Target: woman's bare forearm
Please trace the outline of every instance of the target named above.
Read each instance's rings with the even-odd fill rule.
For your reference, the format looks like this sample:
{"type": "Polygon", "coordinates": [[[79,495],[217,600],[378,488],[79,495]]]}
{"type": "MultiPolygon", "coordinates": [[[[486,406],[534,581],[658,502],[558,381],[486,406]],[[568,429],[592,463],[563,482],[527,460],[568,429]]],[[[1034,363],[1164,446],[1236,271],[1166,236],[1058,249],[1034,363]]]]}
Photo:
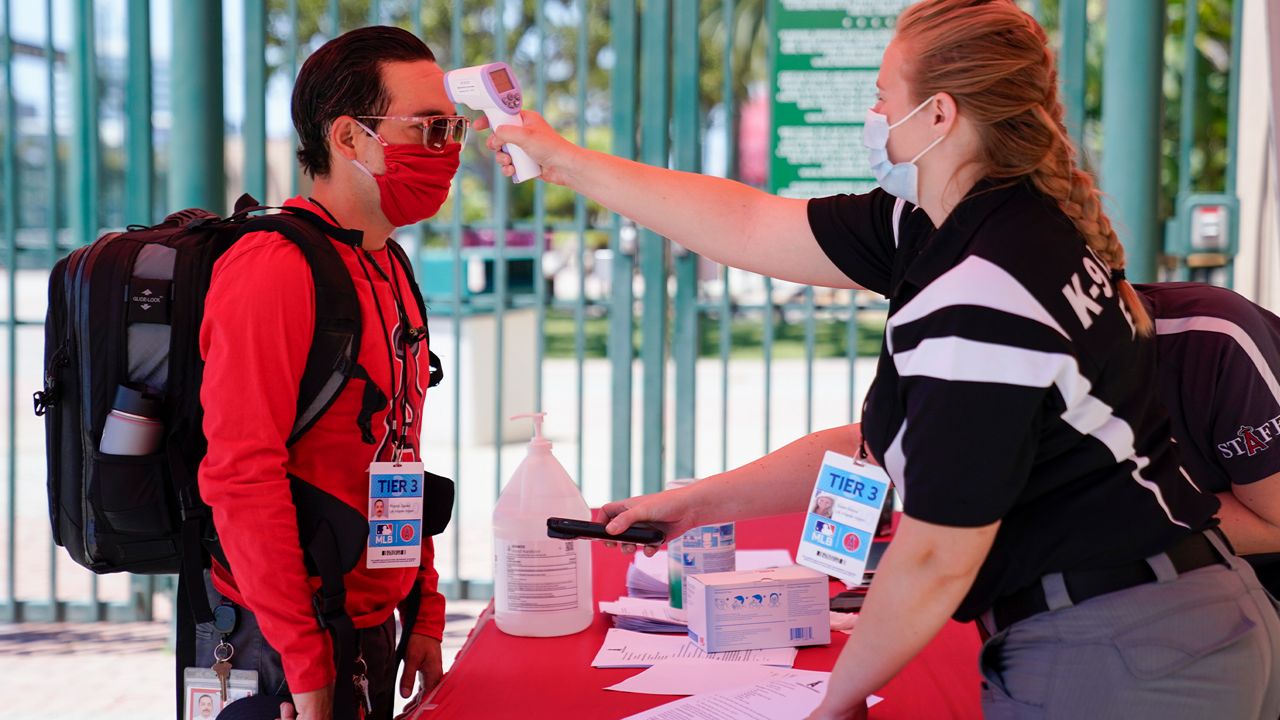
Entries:
{"type": "Polygon", "coordinates": [[[777,197],[732,180],[659,168],[601,153],[578,148],[563,170],[567,187],[715,262],[789,281],[829,287],[852,288],[856,285],[828,259],[815,239],[808,223],[807,201],[777,197]]]}
{"type": "Polygon", "coordinates": [[[826,429],[803,437],[767,455],[728,472],[707,477],[694,486],[699,497],[697,513],[700,523],[738,520],[805,510],[825,453],[831,451],[851,456],[856,453],[860,442],[860,425],[855,424],[826,429]]]}

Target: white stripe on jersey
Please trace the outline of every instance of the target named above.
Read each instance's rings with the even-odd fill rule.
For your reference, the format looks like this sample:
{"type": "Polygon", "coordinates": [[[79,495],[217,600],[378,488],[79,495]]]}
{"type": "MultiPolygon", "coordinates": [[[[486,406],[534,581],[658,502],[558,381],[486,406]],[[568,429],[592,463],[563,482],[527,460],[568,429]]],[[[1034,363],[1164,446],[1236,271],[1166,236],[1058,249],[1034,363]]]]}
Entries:
{"type": "MultiPolygon", "coordinates": [[[[1200,487],[1196,484],[1190,476],[1179,463],[1179,469],[1181,473],[1188,483],[1199,492],[1203,492],[1200,487]]],[[[1170,441],[1173,441],[1172,437],[1170,441]]]]}
{"type": "Polygon", "coordinates": [[[1074,366],[1074,359],[1064,354],[1030,350],[1013,346],[971,340],[955,336],[923,339],[916,348],[892,355],[900,376],[923,376],[952,381],[993,383],[1042,388],[1048,388],[1062,372],[1062,365],[1069,362],[1074,366]]]}
{"type": "Polygon", "coordinates": [[[893,239],[895,248],[899,247],[900,232],[899,227],[906,202],[903,198],[897,198],[895,202],[893,209],[891,224],[893,232],[893,239]]]}
{"type": "Polygon", "coordinates": [[[1242,327],[1225,319],[1209,316],[1191,316],[1180,318],[1156,319],[1155,323],[1157,335],[1170,335],[1193,331],[1216,332],[1232,338],[1250,359],[1274,397],[1280,404],[1280,384],[1257,344],[1242,327]]]}
{"type": "Polygon", "coordinates": [[[928,377],[947,381],[980,382],[1042,388],[1056,385],[1067,407],[1060,418],[1083,435],[1092,436],[1104,444],[1118,463],[1131,461],[1136,465],[1131,475],[1136,483],[1150,492],[1172,524],[1190,528],[1174,517],[1158,485],[1142,477],[1142,471],[1151,464],[1149,458],[1136,453],[1134,429],[1114,412],[1112,407],[1090,393],[1093,384],[1081,373],[1074,356],[971,340],[955,336],[923,339],[915,349],[893,354],[891,340],[894,328],[923,318],[940,309],[962,305],[980,306],[1034,320],[1069,338],[1044,307],[1007,271],[988,261],[972,255],[928,286],[889,320],[885,338],[900,376],[928,377]]]}
{"type": "Polygon", "coordinates": [[[906,459],[902,446],[903,438],[907,428],[907,422],[905,418],[897,434],[886,451],[883,460],[884,468],[898,490],[899,495],[905,503],[905,479],[906,459]]]}
{"type": "Polygon", "coordinates": [[[960,306],[975,306],[989,308],[1038,322],[1054,330],[1066,339],[1070,337],[1026,288],[1005,270],[985,259],[972,255],[931,283],[914,298],[889,318],[885,338],[890,353],[893,353],[893,330],[944,308],[960,306]]]}

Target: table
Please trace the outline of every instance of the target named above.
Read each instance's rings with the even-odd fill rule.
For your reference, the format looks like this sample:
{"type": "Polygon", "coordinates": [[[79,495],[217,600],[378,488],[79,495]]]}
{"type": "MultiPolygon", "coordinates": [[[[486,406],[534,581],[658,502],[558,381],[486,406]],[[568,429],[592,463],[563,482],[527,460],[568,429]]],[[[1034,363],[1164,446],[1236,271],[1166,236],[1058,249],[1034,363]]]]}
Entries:
{"type": "MultiPolygon", "coordinates": [[[[558,720],[610,720],[622,718],[669,702],[679,697],[614,692],[602,689],[639,673],[641,669],[595,669],[590,665],[613,621],[599,612],[590,628],[571,636],[552,638],[526,638],[504,635],[493,622],[492,603],[479,619],[454,664],[427,704],[435,706],[424,716],[433,719],[496,720],[502,718],[554,718],[558,720]]],[[[871,720],[966,718],[981,718],[977,657],[980,644],[975,626],[949,621],[939,635],[900,673],[878,693],[887,699],[870,711],[871,720]]],[[[804,518],[803,513],[739,522],[736,534],[739,549],[787,548],[794,555],[804,518]]],[[[631,557],[594,542],[592,552],[594,601],[611,600],[625,593],[625,571],[631,557]]],[[[849,636],[834,631],[830,646],[800,649],[795,668],[830,671],[849,636]]],[[[844,587],[832,582],[832,595],[844,587]]]]}

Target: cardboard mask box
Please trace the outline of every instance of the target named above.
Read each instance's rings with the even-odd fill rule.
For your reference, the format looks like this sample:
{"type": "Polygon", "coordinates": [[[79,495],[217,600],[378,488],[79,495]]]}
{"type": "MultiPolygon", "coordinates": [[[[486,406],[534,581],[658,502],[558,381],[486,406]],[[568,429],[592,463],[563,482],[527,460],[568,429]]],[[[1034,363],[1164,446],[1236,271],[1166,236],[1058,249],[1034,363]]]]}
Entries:
{"type": "Polygon", "coordinates": [[[687,577],[686,604],[690,640],[707,652],[715,652],[826,644],[830,642],[828,575],[801,566],[793,565],[759,570],[698,574],[687,577]]]}

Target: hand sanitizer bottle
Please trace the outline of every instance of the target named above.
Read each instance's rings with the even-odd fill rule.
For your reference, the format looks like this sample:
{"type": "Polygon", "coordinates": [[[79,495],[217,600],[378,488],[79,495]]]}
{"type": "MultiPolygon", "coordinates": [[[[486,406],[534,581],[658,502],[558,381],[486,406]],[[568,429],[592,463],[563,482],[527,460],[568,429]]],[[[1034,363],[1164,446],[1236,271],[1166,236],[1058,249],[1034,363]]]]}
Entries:
{"type": "Polygon", "coordinates": [[[545,412],[512,417],[533,419],[534,435],[525,457],[500,495],[494,511],[495,550],[495,620],[499,630],[512,635],[538,637],[562,636],[582,631],[590,625],[594,617],[591,586],[590,543],[584,540],[558,540],[547,537],[546,518],[557,517],[591,521],[591,513],[577,486],[551,452],[552,444],[543,437],[542,428],[545,412]]]}

